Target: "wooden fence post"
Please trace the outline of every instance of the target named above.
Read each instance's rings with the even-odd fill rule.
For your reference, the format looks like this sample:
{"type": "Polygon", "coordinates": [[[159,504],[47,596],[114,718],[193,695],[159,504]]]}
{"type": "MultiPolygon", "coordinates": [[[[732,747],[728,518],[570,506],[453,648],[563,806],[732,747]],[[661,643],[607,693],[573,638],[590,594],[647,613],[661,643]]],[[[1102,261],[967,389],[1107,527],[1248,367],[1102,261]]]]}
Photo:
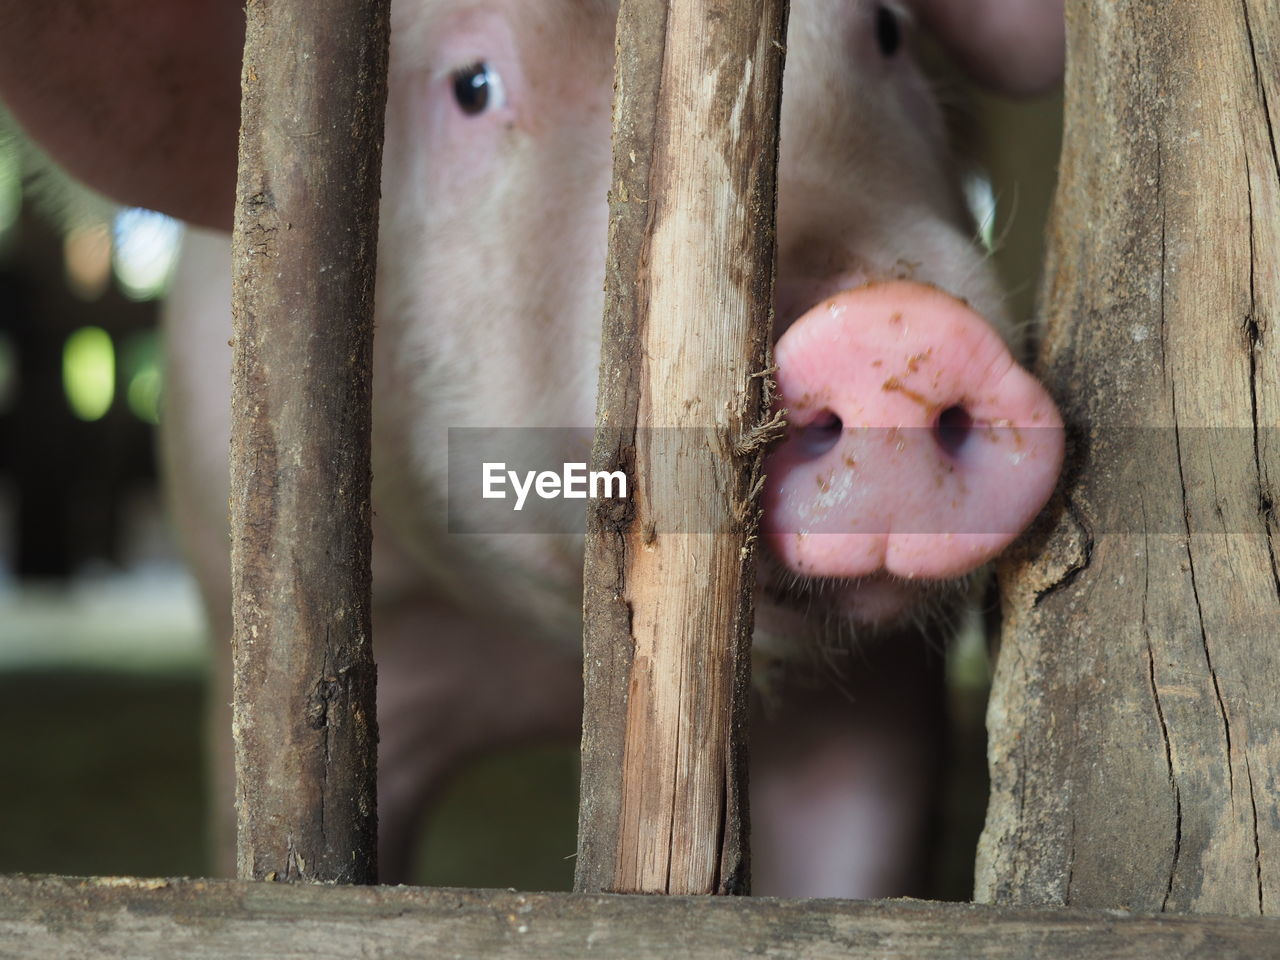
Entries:
{"type": "Polygon", "coordinates": [[[376,723],[370,621],[370,380],[373,293],[388,40],[388,0],[248,0],[240,156],[234,240],[234,335],[231,515],[234,636],[234,727],[237,776],[238,872],[243,879],[297,879],[373,883],[376,878],[376,723]]]}
{"type": "Polygon", "coordinates": [[[627,501],[596,500],[589,511],[584,600],[586,692],[577,890],[676,893],[745,892],[747,864],[744,730],[752,623],[753,558],[761,450],[773,427],[767,423],[778,122],[787,0],[623,0],[619,16],[604,334],[593,470],[623,470],[632,482],[627,501]]]}
{"type": "Polygon", "coordinates": [[[1004,563],[1005,627],[989,715],[992,798],[979,854],[977,898],[1004,904],[1053,903],[1153,911],[1276,914],[1280,909],[1280,538],[1276,511],[1280,487],[1280,176],[1276,148],[1280,100],[1280,7],[1273,2],[1078,0],[1069,4],[1065,137],[1045,285],[1048,326],[1040,367],[1072,431],[1064,494],[1034,550],[1004,563]]]}

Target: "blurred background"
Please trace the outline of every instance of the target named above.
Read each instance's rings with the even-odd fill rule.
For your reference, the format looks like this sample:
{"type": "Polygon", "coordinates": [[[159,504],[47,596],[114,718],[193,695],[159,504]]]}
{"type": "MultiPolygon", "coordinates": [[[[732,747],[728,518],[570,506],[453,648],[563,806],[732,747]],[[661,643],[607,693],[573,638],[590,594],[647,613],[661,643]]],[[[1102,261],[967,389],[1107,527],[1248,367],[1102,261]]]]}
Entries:
{"type": "MultiPolygon", "coordinates": [[[[0,872],[171,876],[207,873],[202,728],[209,654],[196,589],[181,563],[166,521],[155,469],[155,431],[164,384],[157,316],[181,242],[182,224],[150,211],[115,207],[55,171],[0,112],[0,731],[0,872]]],[[[577,783],[575,745],[538,747],[486,760],[458,777],[423,835],[418,883],[567,890],[572,882],[577,783]]],[[[964,180],[984,243],[993,248],[1017,317],[1032,319],[1044,218],[1051,193],[1060,140],[1061,104],[1056,98],[1016,104],[970,90],[941,72],[937,83],[963,154],[974,161],[964,180]]],[[[938,864],[938,896],[962,900],[969,897],[974,846],[986,803],[983,718],[989,670],[981,629],[974,628],[949,651],[952,759],[938,864]]]]}

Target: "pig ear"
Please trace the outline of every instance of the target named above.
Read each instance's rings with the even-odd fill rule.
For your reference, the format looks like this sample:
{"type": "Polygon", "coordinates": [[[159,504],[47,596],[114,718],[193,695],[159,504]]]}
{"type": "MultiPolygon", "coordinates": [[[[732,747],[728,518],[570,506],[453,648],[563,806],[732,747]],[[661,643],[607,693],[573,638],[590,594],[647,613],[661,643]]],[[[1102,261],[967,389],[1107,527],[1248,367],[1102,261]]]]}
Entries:
{"type": "Polygon", "coordinates": [[[1046,91],[1061,79],[1064,65],[1064,25],[1063,0],[912,0],[912,5],[921,19],[950,50],[974,78],[998,90],[1013,94],[1032,94],[1046,91]]]}
{"type": "Polygon", "coordinates": [[[23,128],[71,173],[120,202],[153,208],[201,224],[229,228],[233,210],[239,106],[239,72],[245,23],[240,2],[225,0],[0,0],[0,97],[23,128]]]}

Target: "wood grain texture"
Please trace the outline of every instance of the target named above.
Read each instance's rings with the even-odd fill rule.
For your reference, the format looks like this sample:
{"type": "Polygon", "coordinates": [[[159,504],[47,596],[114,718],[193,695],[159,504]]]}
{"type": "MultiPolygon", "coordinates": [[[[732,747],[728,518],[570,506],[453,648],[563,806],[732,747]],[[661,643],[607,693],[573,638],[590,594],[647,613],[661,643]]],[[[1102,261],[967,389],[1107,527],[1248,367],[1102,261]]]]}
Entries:
{"type": "Polygon", "coordinates": [[[786,20],[786,0],[623,0],[619,17],[604,337],[593,470],[624,470],[633,482],[629,501],[594,501],[588,512],[585,611],[586,694],[577,889],[701,894],[743,891],[746,884],[745,718],[760,457],[770,399],[767,377],[771,325],[778,111],[786,20]]]}
{"type": "Polygon", "coordinates": [[[430,957],[499,960],[565,960],[576,957],[624,960],[765,956],[779,960],[958,960],[962,958],[1147,960],[1151,957],[1229,960],[1278,956],[1280,919],[1129,915],[1118,911],[1051,910],[915,901],[806,901],[739,898],[639,897],[397,887],[340,887],[306,884],[287,885],[234,881],[37,878],[0,878],[0,959],[89,960],[93,958],[228,960],[266,957],[347,960],[353,957],[430,957]]]}
{"type": "Polygon", "coordinates": [[[371,882],[376,878],[376,722],[370,622],[370,388],[374,277],[388,37],[388,0],[249,0],[245,55],[239,177],[233,246],[234,328],[231,507],[234,640],[234,730],[237,777],[238,873],[243,877],[371,882]]]}
{"type": "Polygon", "coordinates": [[[1056,511],[1023,553],[1002,564],[1006,624],[989,715],[992,799],[979,852],[977,899],[1006,904],[1046,903],[1233,914],[1280,913],[1280,576],[1276,506],[1280,499],[1280,170],[1275,143],[1280,104],[1280,5],[1262,0],[1150,3],[1080,0],[1069,4],[1065,137],[1045,285],[1048,326],[1039,371],[1062,406],[1073,446],[1056,511]]]}

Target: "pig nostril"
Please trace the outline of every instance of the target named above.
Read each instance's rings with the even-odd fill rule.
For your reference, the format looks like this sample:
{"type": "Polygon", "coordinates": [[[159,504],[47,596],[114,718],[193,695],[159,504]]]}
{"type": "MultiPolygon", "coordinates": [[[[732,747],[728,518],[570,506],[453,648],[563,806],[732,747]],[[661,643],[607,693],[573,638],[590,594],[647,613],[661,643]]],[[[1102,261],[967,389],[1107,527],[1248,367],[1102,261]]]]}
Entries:
{"type": "Polygon", "coordinates": [[[823,455],[835,446],[841,435],[843,427],[841,419],[831,411],[823,411],[812,421],[796,431],[795,438],[801,452],[806,458],[815,459],[823,455]]]}
{"type": "Polygon", "coordinates": [[[972,432],[973,420],[965,408],[957,404],[942,410],[934,424],[934,433],[937,444],[947,453],[953,456],[958,455],[972,432]]]}

